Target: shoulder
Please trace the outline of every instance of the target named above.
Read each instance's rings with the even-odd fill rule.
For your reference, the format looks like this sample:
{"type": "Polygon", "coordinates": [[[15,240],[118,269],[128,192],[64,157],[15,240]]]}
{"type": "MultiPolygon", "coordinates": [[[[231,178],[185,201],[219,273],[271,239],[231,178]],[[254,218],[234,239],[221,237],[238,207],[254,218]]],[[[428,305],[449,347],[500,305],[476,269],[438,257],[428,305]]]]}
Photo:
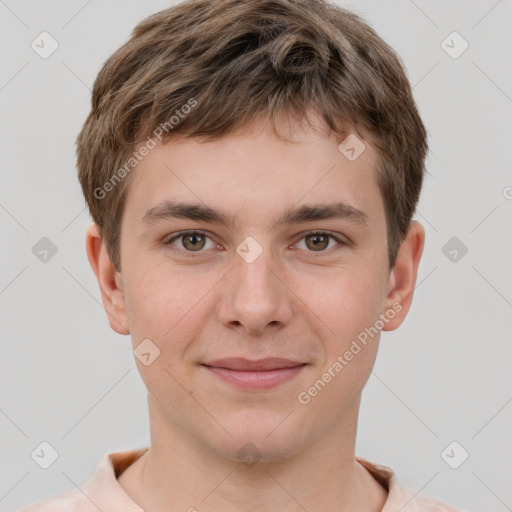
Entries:
{"type": "Polygon", "coordinates": [[[120,474],[144,453],[149,449],[143,447],[142,449],[128,450],[108,453],[101,457],[97,465],[95,473],[80,486],[58,495],[30,505],[17,512],[97,512],[101,510],[108,512],[114,512],[114,510],[135,510],[142,512],[133,502],[120,485],[116,477],[120,474]]]}
{"type": "Polygon", "coordinates": [[[69,512],[71,509],[74,512],[97,512],[97,509],[93,503],[78,489],[74,489],[61,494],[30,505],[18,512],[69,512]]]}
{"type": "Polygon", "coordinates": [[[404,505],[400,512],[467,512],[461,509],[440,501],[418,493],[411,489],[404,487],[399,487],[399,492],[404,505]]]}
{"type": "Polygon", "coordinates": [[[393,470],[388,466],[376,463],[360,457],[356,457],[356,460],[366,468],[373,476],[378,481],[388,490],[388,497],[382,512],[396,512],[398,509],[401,512],[466,512],[438,500],[428,497],[400,484],[393,470]]]}

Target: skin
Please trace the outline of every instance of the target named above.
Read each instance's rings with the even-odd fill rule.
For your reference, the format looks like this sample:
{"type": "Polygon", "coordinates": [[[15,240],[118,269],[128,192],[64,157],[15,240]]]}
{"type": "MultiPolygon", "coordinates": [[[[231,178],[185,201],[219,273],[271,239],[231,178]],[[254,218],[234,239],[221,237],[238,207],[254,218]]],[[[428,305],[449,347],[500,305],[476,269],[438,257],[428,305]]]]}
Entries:
{"type": "Polygon", "coordinates": [[[298,126],[283,117],[278,124],[279,131],[299,143],[282,142],[261,121],[252,121],[247,128],[216,141],[174,139],[153,149],[138,165],[129,188],[121,228],[121,273],[115,271],[95,224],[88,229],[86,243],[89,260],[97,279],[112,330],[131,335],[133,348],[149,337],[161,353],[148,367],[135,359],[148,392],[151,438],[151,448],[119,477],[119,483],[134,501],[147,510],[253,511],[381,511],[388,495],[386,491],[355,458],[355,443],[361,394],[376,361],[380,332],[306,405],[298,401],[299,392],[307,391],[350,346],[356,337],[398,303],[402,307],[382,329],[394,330],[402,323],[410,307],[424,242],[424,229],[413,221],[392,270],[388,268],[386,227],[383,201],[376,180],[377,153],[367,141],[365,151],[352,163],[338,149],[339,141],[321,127],[298,126]],[[231,386],[200,365],[217,358],[238,356],[253,359],[275,356],[308,363],[295,378],[267,391],[248,391],[231,386]],[[217,208],[235,217],[234,228],[211,222],[170,218],[151,224],[140,222],[146,211],[163,200],[178,200],[217,208]],[[326,219],[292,225],[275,224],[283,208],[342,201],[364,212],[369,219],[366,225],[346,219],[326,219]],[[249,264],[235,250],[247,236],[252,236],[264,251],[249,264]],[[208,236],[195,252],[182,236],[166,246],[172,235],[185,230],[202,230],[208,236]],[[236,453],[249,441],[258,449],[259,462],[246,466],[236,453]],[[346,244],[331,238],[319,248],[312,243],[319,229],[331,232],[346,244]]]}

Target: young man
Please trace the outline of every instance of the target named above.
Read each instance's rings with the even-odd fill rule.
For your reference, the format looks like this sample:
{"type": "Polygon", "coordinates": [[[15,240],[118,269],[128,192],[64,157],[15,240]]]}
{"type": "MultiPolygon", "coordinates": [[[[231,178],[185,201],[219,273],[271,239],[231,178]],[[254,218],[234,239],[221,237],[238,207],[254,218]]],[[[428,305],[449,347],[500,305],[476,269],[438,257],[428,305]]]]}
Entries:
{"type": "Polygon", "coordinates": [[[150,17],[136,27],[130,40],[105,63],[94,85],[91,112],[77,140],[79,178],[94,221],[87,233],[87,254],[99,285],[111,328],[121,334],[130,334],[139,371],[148,390],[151,442],[148,448],[105,454],[94,476],[80,488],[29,507],[24,511],[270,511],[457,511],[452,507],[400,486],[391,469],[354,456],[360,398],[377,356],[380,331],[397,329],[410,308],[424,242],[424,229],[412,219],[420,193],[427,149],[426,134],[399,58],[360,17],[321,0],[189,0],[150,17]]]}

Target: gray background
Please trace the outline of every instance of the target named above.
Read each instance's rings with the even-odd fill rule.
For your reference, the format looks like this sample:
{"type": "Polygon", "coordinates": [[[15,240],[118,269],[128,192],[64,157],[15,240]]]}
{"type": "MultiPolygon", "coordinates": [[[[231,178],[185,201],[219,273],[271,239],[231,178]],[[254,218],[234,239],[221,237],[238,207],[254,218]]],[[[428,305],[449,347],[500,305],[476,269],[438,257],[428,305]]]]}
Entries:
{"type": "MultiPolygon", "coordinates": [[[[365,17],[405,62],[431,145],[424,190],[416,218],[425,224],[427,238],[412,310],[400,330],[383,334],[378,360],[363,395],[356,454],[392,467],[403,485],[469,511],[512,511],[512,447],[511,322],[511,249],[512,176],[510,171],[512,136],[511,1],[340,1],[365,17]],[[456,59],[447,54],[441,43],[455,30],[469,43],[469,48],[456,59]],[[440,455],[453,440],[460,444],[448,452],[452,466],[466,449],[470,458],[453,470],[440,455]],[[443,247],[454,236],[455,246],[443,247]],[[463,256],[461,243],[469,250],[463,256]]],[[[90,90],[101,63],[129,37],[134,25],[147,15],[172,5],[167,1],[56,1],[0,0],[0,35],[2,55],[0,74],[1,163],[0,216],[2,235],[0,268],[1,382],[0,423],[0,510],[11,511],[78,486],[92,475],[100,457],[107,452],[148,446],[149,436],[145,388],[136,368],[129,339],[111,332],[101,304],[99,291],[86,257],[83,234],[90,222],[75,173],[74,140],[89,110],[90,90]],[[53,445],[60,456],[48,469],[41,469],[30,456],[43,440],[53,445]],[[30,46],[42,31],[48,31],[60,46],[48,59],[42,59],[30,46]],[[58,252],[44,263],[31,250],[42,237],[50,238],[58,252]]],[[[462,41],[451,38],[447,43],[458,52],[462,41]]]]}

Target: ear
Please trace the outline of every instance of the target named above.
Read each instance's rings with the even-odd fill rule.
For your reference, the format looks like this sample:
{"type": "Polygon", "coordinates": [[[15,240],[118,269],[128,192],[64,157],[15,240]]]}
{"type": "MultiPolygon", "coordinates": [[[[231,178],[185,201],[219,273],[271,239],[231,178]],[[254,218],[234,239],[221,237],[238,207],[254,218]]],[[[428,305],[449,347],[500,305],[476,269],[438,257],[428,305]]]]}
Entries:
{"type": "Polygon", "coordinates": [[[86,249],[89,262],[96,277],[98,282],[102,298],[103,305],[107,314],[110,326],[116,332],[120,334],[125,335],[130,333],[126,309],[126,303],[122,283],[121,274],[115,270],[101,238],[100,230],[96,224],[92,224],[86,231],[86,249]]]}
{"type": "Polygon", "coordinates": [[[398,328],[405,318],[411,306],[417,275],[419,263],[423,252],[425,237],[425,232],[423,227],[418,221],[412,221],[409,227],[406,237],[400,246],[395,264],[389,278],[387,295],[385,303],[385,311],[394,311],[395,315],[384,325],[383,330],[390,331],[398,328]]]}

